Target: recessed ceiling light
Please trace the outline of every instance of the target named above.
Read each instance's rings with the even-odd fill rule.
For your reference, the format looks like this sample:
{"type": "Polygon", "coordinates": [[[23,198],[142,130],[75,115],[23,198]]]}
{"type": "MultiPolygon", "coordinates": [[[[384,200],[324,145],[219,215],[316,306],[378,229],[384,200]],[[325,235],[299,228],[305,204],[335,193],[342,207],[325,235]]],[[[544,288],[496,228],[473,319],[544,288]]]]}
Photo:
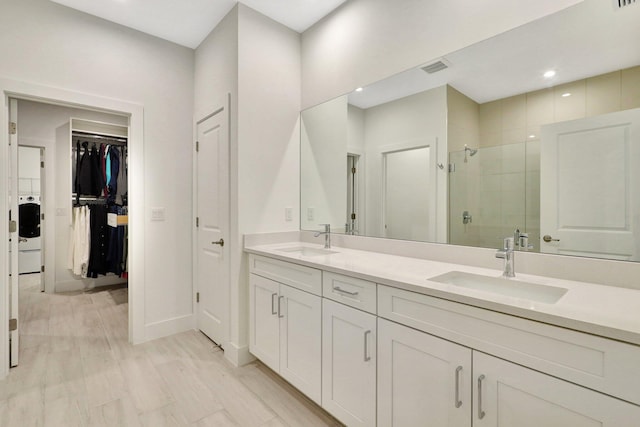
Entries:
{"type": "Polygon", "coordinates": [[[550,78],[555,76],[556,74],[557,73],[553,70],[548,70],[550,71],[547,71],[542,75],[546,78],[550,78]]]}
{"type": "Polygon", "coordinates": [[[571,96],[571,93],[567,92],[568,93],[564,93],[560,96],[564,97],[568,97],[571,96]]]}
{"type": "Polygon", "coordinates": [[[531,134],[530,136],[529,134],[529,138],[532,139],[536,137],[536,135],[535,134],[531,134]]]}
{"type": "Polygon", "coordinates": [[[361,87],[359,87],[355,89],[355,92],[362,92],[363,90],[363,88],[361,87]]]}

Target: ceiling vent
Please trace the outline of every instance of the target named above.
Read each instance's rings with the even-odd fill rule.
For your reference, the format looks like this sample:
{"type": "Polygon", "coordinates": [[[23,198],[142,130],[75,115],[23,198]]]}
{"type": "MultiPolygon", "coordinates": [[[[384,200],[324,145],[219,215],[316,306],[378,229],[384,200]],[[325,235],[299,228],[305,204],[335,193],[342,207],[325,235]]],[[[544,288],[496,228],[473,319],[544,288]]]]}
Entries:
{"type": "Polygon", "coordinates": [[[432,74],[448,68],[449,66],[444,59],[442,59],[430,64],[423,67],[422,66],[422,70],[430,74],[432,74]]]}
{"type": "Polygon", "coordinates": [[[613,0],[614,6],[614,7],[619,8],[621,8],[632,5],[637,3],[640,4],[637,0],[613,0]]]}

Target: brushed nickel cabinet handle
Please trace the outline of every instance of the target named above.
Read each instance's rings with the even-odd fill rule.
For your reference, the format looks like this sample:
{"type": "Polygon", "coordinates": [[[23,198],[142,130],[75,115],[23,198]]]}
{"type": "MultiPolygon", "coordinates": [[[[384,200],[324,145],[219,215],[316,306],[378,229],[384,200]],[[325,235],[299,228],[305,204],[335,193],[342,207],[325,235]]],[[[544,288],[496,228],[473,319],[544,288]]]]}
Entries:
{"type": "Polygon", "coordinates": [[[352,296],[356,296],[360,293],[358,291],[354,292],[352,292],[339,288],[341,287],[336,286],[332,288],[334,289],[333,290],[338,292],[352,296]]]}
{"type": "Polygon", "coordinates": [[[485,411],[482,410],[482,382],[485,378],[485,374],[479,376],[477,381],[478,395],[478,419],[483,419],[485,415],[485,411]]]}
{"type": "Polygon", "coordinates": [[[278,316],[279,318],[283,318],[285,316],[281,314],[281,302],[284,297],[285,296],[279,296],[278,299],[278,316]]]}
{"type": "Polygon", "coordinates": [[[367,330],[364,334],[364,361],[366,362],[370,360],[372,359],[368,353],[368,335],[372,334],[371,333],[371,330],[367,330]]]}
{"type": "Polygon", "coordinates": [[[458,366],[456,369],[455,374],[455,405],[456,409],[461,407],[463,403],[461,399],[460,398],[460,377],[461,379],[460,373],[462,372],[463,368],[462,366],[458,366]]]}
{"type": "Polygon", "coordinates": [[[278,295],[277,293],[273,293],[271,299],[272,316],[273,315],[279,314],[278,313],[275,308],[274,297],[278,295]]]}

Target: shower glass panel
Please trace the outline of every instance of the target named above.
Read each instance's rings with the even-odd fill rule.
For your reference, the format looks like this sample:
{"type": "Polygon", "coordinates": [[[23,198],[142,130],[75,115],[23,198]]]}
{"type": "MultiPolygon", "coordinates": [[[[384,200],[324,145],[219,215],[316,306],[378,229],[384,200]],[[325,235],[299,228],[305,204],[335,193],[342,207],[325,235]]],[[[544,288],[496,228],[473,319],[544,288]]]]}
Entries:
{"type": "Polygon", "coordinates": [[[467,150],[465,157],[465,150],[450,152],[450,160],[453,170],[450,174],[449,187],[449,233],[450,243],[471,246],[494,248],[500,247],[504,238],[512,235],[516,229],[523,233],[529,233],[529,243],[534,245],[529,251],[537,251],[539,237],[539,141],[481,148],[473,155],[467,150]],[[538,155],[527,159],[527,151],[538,155]]]}

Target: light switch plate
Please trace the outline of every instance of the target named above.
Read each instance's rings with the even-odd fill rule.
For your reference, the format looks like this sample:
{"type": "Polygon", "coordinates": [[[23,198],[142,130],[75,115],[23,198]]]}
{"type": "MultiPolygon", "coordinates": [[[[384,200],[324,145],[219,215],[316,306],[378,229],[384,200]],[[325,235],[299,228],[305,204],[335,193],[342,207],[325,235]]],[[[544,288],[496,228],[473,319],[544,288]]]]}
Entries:
{"type": "Polygon", "coordinates": [[[165,208],[163,207],[152,207],[151,210],[151,221],[165,221],[165,208]]]}
{"type": "Polygon", "coordinates": [[[307,210],[307,220],[310,221],[314,221],[314,208],[312,207],[308,207],[307,210]]]}
{"type": "Polygon", "coordinates": [[[292,209],[291,207],[286,207],[285,210],[285,221],[289,222],[293,220],[293,216],[292,209]]]}

